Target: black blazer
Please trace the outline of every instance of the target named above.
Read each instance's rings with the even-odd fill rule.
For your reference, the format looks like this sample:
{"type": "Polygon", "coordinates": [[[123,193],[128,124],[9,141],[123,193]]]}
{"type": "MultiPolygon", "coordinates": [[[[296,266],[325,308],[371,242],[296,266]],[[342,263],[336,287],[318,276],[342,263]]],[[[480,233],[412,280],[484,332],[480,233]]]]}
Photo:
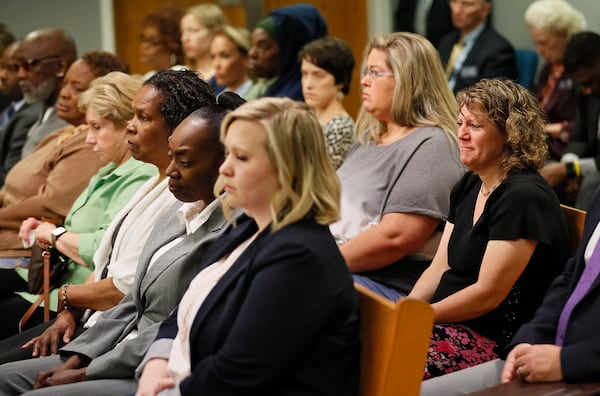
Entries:
{"type": "MultiPolygon", "coordinates": [[[[455,29],[451,17],[451,13],[448,0],[432,0],[431,5],[426,18],[426,37],[436,48],[442,36],[455,29]]],[[[395,18],[395,23],[394,25],[395,31],[404,31],[415,32],[414,22],[417,0],[400,0],[394,14],[395,18]]]]}
{"type": "Polygon", "coordinates": [[[600,169],[600,150],[598,146],[598,138],[597,134],[598,128],[598,122],[600,115],[600,97],[589,95],[584,95],[578,87],[576,95],[576,112],[574,126],[569,143],[564,152],[577,154],[581,158],[595,158],[595,162],[598,169],[600,169]]]}
{"type": "MultiPolygon", "coordinates": [[[[498,33],[490,26],[486,26],[477,38],[456,77],[456,83],[454,89],[455,93],[478,82],[481,79],[506,78],[516,80],[518,76],[516,65],[514,48],[505,38],[498,33]]],[[[440,41],[438,49],[442,63],[445,69],[448,62],[453,46],[460,39],[460,31],[454,31],[445,35],[440,41]]]]}
{"type": "MultiPolygon", "coordinates": [[[[320,395],[357,395],[359,353],[357,299],[351,276],[328,228],[311,221],[300,221],[273,233],[266,229],[247,248],[209,294],[196,315],[190,333],[192,375],[183,380],[180,385],[182,395],[275,395],[279,396],[320,395]]],[[[201,269],[220,259],[257,231],[256,223],[246,216],[241,216],[237,226],[230,229],[212,245],[200,264],[201,269]]],[[[177,311],[162,324],[156,339],[174,338],[177,332],[177,311]]]]}
{"type": "MultiPolygon", "coordinates": [[[[600,275],[596,279],[588,292],[573,311],[569,320],[560,356],[564,380],[570,382],[597,381],[600,376],[600,275]]],[[[557,277],[547,293],[541,306],[537,311],[532,321],[522,326],[516,334],[508,348],[507,352],[519,343],[544,344],[554,344],[558,320],[564,306],[577,283],[585,266],[583,255],[587,244],[596,226],[600,220],[600,190],[597,190],[592,200],[586,219],[583,239],[579,246],[575,257],[569,260],[563,273],[557,277]]]]}

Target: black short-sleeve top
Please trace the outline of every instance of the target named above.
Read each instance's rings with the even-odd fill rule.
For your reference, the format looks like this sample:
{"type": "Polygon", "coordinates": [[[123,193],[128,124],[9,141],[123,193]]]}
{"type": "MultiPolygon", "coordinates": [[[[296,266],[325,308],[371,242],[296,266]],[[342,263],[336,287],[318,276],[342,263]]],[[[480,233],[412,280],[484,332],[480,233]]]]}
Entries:
{"type": "Polygon", "coordinates": [[[568,232],[559,202],[553,190],[536,171],[521,171],[511,173],[489,196],[479,219],[473,225],[473,215],[476,201],[482,182],[474,172],[468,172],[452,190],[448,220],[455,225],[448,245],[448,263],[450,267],[443,275],[431,302],[436,302],[476,282],[488,240],[511,240],[524,238],[538,242],[529,263],[503,302],[494,310],[478,318],[463,323],[481,334],[494,340],[501,347],[509,341],[520,325],[531,319],[551,282],[561,271],[568,257],[568,232]]]}

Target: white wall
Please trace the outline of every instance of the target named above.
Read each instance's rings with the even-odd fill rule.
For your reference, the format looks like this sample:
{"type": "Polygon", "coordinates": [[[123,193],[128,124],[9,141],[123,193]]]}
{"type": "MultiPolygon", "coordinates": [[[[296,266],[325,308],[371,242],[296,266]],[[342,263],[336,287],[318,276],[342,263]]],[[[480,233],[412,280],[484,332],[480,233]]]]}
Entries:
{"type": "MultiPolygon", "coordinates": [[[[523,16],[527,7],[535,0],[493,0],[493,23],[495,28],[502,34],[517,48],[534,49],[523,16]]],[[[592,30],[600,33],[600,0],[570,0],[569,2],[576,8],[584,13],[588,26],[588,30],[592,30]]]]}
{"type": "Polygon", "coordinates": [[[114,36],[112,24],[112,0],[0,0],[0,22],[8,26],[15,35],[20,38],[24,36],[30,31],[41,28],[61,27],[72,35],[76,43],[79,54],[91,49],[97,49],[114,50],[114,36]],[[102,29],[103,24],[109,28],[102,29]]]}

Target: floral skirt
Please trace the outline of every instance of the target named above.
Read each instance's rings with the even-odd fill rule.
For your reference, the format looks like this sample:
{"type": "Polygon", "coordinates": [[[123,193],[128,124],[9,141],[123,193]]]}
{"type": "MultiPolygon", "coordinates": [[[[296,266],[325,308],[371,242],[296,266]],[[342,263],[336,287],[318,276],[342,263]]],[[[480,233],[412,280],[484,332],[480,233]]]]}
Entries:
{"type": "Polygon", "coordinates": [[[465,326],[460,324],[435,324],[433,330],[424,375],[424,380],[453,372],[477,365],[497,358],[496,343],[465,326]]]}

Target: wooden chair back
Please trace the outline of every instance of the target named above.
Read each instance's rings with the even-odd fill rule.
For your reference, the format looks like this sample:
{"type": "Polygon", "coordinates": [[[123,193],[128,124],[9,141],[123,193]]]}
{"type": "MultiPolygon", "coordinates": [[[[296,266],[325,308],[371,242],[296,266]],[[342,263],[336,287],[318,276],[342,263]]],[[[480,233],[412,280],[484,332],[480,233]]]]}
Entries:
{"type": "Polygon", "coordinates": [[[414,299],[402,298],[396,304],[360,285],[354,284],[359,296],[360,316],[361,357],[360,372],[360,396],[394,396],[401,395],[406,396],[419,395],[433,324],[433,310],[427,303],[414,299]]]}
{"type": "Polygon", "coordinates": [[[585,211],[561,204],[562,211],[566,221],[569,234],[570,255],[573,256],[575,255],[580,242],[583,237],[583,232],[585,220],[586,213],[585,211]]]}

